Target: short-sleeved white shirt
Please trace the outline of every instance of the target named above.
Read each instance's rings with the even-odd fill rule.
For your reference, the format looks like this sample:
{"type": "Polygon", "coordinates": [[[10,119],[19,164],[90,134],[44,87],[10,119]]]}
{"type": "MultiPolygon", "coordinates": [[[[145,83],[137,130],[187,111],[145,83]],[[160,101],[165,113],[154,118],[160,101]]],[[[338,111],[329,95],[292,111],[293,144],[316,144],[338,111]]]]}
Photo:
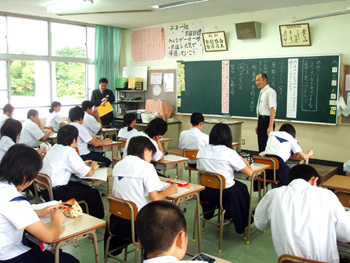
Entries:
{"type": "Polygon", "coordinates": [[[90,151],[88,148],[88,143],[93,139],[92,137],[84,126],[80,124],[75,122],[71,122],[70,125],[72,125],[76,127],[78,129],[79,133],[78,140],[78,144],[79,154],[81,155],[85,155],[90,153],[90,151]]]}
{"type": "Polygon", "coordinates": [[[101,124],[97,121],[95,117],[91,115],[86,112],[84,114],[84,120],[83,125],[89,133],[91,136],[95,136],[100,130],[101,128],[101,124]]]}
{"type": "Polygon", "coordinates": [[[212,145],[210,144],[198,151],[197,159],[198,157],[197,164],[197,169],[206,171],[220,174],[226,178],[226,188],[232,187],[235,184],[234,179],[234,171],[240,171],[247,166],[242,159],[237,153],[236,151],[223,145],[212,145]]]}
{"type": "Polygon", "coordinates": [[[28,119],[24,121],[22,125],[22,129],[20,137],[19,143],[23,143],[31,147],[37,147],[38,145],[38,140],[39,140],[45,135],[37,124],[30,119],[28,119]]]}
{"type": "Polygon", "coordinates": [[[71,175],[73,173],[81,177],[85,176],[90,171],[90,167],[86,165],[79,155],[77,153],[75,149],[69,146],[65,146],[60,144],[55,144],[51,149],[46,155],[43,160],[43,166],[40,172],[46,174],[51,178],[53,187],[65,185],[68,183],[71,175]]]}
{"type": "Polygon", "coordinates": [[[261,90],[259,96],[260,100],[258,101],[257,110],[257,114],[259,115],[266,116],[270,116],[270,109],[273,108],[276,110],[277,110],[277,95],[275,90],[273,89],[268,85],[267,85],[262,89],[261,90]]]}
{"type": "Polygon", "coordinates": [[[0,131],[2,126],[9,117],[4,113],[0,115],[0,131]]]}
{"type": "Polygon", "coordinates": [[[0,140],[0,163],[3,157],[10,147],[11,147],[15,144],[11,138],[7,136],[2,136],[0,140]]]}
{"type": "Polygon", "coordinates": [[[185,262],[192,263],[190,262],[206,263],[203,261],[185,261],[183,260],[179,261],[176,257],[172,256],[159,256],[161,257],[150,258],[152,259],[147,259],[143,262],[146,263],[172,263],[181,262],[185,262]]]}
{"type": "Polygon", "coordinates": [[[46,121],[46,126],[49,126],[53,127],[54,131],[57,132],[58,132],[58,131],[60,127],[60,125],[63,121],[60,117],[56,111],[53,111],[48,117],[46,121]]]}
{"type": "Polygon", "coordinates": [[[149,195],[150,192],[163,190],[163,186],[161,182],[153,165],[136,156],[131,155],[127,156],[121,161],[116,164],[113,170],[113,175],[114,179],[113,186],[113,196],[126,200],[134,202],[137,206],[139,210],[145,205],[151,201],[149,195]]]}
{"type": "Polygon", "coordinates": [[[297,140],[292,136],[288,133],[283,131],[274,131],[269,134],[269,135],[267,143],[265,150],[265,154],[276,155],[280,157],[285,162],[290,158],[291,152],[295,153],[302,152],[302,150],[297,140]]]}
{"type": "MultiPolygon", "coordinates": [[[[179,140],[179,148],[182,149],[186,148],[187,149],[196,149],[198,150],[203,148],[207,145],[209,144],[209,136],[197,128],[193,126],[190,130],[186,130],[181,132],[179,140]]],[[[196,163],[196,160],[188,160],[188,163],[196,163]]]]}
{"type": "Polygon", "coordinates": [[[31,248],[22,244],[23,230],[28,226],[39,221],[40,220],[36,213],[31,207],[29,202],[24,200],[16,201],[10,201],[14,198],[21,196],[14,185],[2,182],[0,182],[0,254],[0,260],[8,260],[18,256],[30,250],[31,248]]]}
{"type": "Polygon", "coordinates": [[[131,137],[138,132],[134,127],[132,130],[128,131],[128,127],[123,127],[123,128],[119,130],[118,135],[119,138],[128,139],[130,137],[131,137]]]}

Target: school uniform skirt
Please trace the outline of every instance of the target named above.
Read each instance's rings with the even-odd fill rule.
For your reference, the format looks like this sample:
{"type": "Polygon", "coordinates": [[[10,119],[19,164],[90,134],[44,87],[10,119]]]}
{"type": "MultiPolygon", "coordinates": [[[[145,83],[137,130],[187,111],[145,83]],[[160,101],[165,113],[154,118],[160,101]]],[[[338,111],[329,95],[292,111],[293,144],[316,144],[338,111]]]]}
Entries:
{"type": "MultiPolygon", "coordinates": [[[[227,189],[223,190],[223,207],[226,211],[224,217],[228,219],[232,218],[237,233],[240,234],[244,233],[244,231],[248,224],[249,212],[249,208],[250,196],[246,185],[240,182],[235,180],[235,185],[227,189]]],[[[204,213],[210,210],[219,205],[220,197],[218,189],[208,188],[200,192],[200,200],[207,202],[211,204],[203,203],[201,204],[204,213]]],[[[204,215],[204,219],[210,219],[214,214],[214,210],[212,212],[204,215]]]]}
{"type": "MultiPolygon", "coordinates": [[[[283,159],[276,155],[266,155],[266,157],[273,157],[277,159],[279,163],[279,168],[280,169],[276,170],[276,177],[279,182],[278,186],[288,185],[290,182],[290,180],[288,176],[290,169],[288,165],[283,161],[283,159]]],[[[267,169],[266,174],[267,179],[269,179],[273,180],[273,172],[272,170],[268,170],[267,169]]]]}

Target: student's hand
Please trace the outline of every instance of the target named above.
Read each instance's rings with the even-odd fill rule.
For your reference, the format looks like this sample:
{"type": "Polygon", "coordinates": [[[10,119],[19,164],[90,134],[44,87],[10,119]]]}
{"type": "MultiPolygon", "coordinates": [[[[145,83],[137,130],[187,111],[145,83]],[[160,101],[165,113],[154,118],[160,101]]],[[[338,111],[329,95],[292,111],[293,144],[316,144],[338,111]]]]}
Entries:
{"type": "Polygon", "coordinates": [[[92,112],[92,115],[96,117],[100,116],[99,115],[99,113],[96,107],[92,112]]]}
{"type": "Polygon", "coordinates": [[[168,187],[169,191],[169,194],[174,194],[178,192],[178,185],[175,183],[173,184],[168,187]]]}
{"type": "Polygon", "coordinates": [[[95,161],[92,161],[91,165],[90,165],[92,169],[97,170],[99,168],[99,164],[95,161]]]}
{"type": "Polygon", "coordinates": [[[35,211],[39,217],[43,217],[48,215],[52,213],[52,211],[59,208],[59,205],[55,205],[53,206],[49,206],[40,210],[35,210],[35,211]]]}
{"type": "Polygon", "coordinates": [[[60,210],[62,209],[53,209],[55,210],[51,210],[51,221],[59,224],[60,225],[62,224],[65,218],[65,217],[62,211],[60,210]]]}
{"type": "Polygon", "coordinates": [[[271,134],[269,133],[273,131],[273,127],[268,127],[267,131],[267,135],[271,134]]]}
{"type": "Polygon", "coordinates": [[[95,135],[94,137],[93,135],[93,139],[97,141],[100,141],[101,140],[100,136],[95,135]]]}
{"type": "Polygon", "coordinates": [[[158,136],[154,136],[153,138],[157,143],[161,141],[159,140],[164,136],[160,135],[156,135],[158,136]]]}
{"type": "Polygon", "coordinates": [[[258,133],[258,127],[256,125],[255,131],[257,135],[258,133]]]}
{"type": "Polygon", "coordinates": [[[313,152],[314,154],[313,149],[312,147],[307,153],[309,156],[309,157],[313,156],[313,152]]]}
{"type": "Polygon", "coordinates": [[[104,141],[105,144],[109,144],[113,142],[112,141],[110,138],[106,138],[104,141]]]}

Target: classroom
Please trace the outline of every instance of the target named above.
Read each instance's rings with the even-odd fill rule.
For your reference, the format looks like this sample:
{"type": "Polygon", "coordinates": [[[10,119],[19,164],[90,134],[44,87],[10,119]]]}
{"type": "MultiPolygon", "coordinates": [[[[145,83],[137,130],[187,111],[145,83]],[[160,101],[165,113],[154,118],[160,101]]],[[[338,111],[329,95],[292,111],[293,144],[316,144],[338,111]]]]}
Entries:
{"type": "MultiPolygon", "coordinates": [[[[348,27],[350,21],[349,2],[328,0],[298,1],[244,1],[244,7],[241,1],[221,0],[211,0],[201,3],[173,8],[151,12],[127,13],[125,10],[147,9],[151,6],[171,2],[166,0],[148,0],[143,3],[124,3],[124,1],[94,0],[92,7],[81,8],[82,13],[121,10],[126,12],[115,14],[94,14],[63,16],[46,13],[44,6],[53,1],[36,1],[30,4],[25,0],[21,0],[15,5],[9,0],[0,1],[0,26],[14,18],[23,18],[35,21],[31,26],[35,35],[35,26],[39,32],[48,29],[40,25],[40,21],[48,21],[58,33],[60,24],[77,25],[84,28],[84,33],[78,32],[85,44],[70,42],[71,47],[86,45],[86,54],[67,59],[61,54],[48,52],[49,56],[44,53],[27,51],[21,53],[9,52],[4,41],[0,40],[0,111],[5,104],[10,103],[15,107],[15,119],[24,121],[28,110],[34,108],[38,110],[43,124],[48,115],[48,108],[53,101],[58,100],[62,103],[61,115],[66,117],[73,106],[80,106],[82,101],[91,99],[92,91],[98,87],[99,77],[107,77],[109,81],[108,87],[117,98],[123,95],[115,89],[117,77],[149,77],[143,84],[143,89],[151,82],[150,77],[153,72],[173,72],[175,76],[175,90],[171,94],[162,91],[156,96],[152,85],[148,85],[145,99],[165,99],[171,101],[173,112],[171,117],[181,124],[175,125],[178,129],[175,133],[169,132],[170,136],[191,128],[190,112],[177,113],[181,104],[178,99],[176,70],[179,69],[179,63],[194,62],[218,61],[255,59],[300,58],[306,57],[339,56],[339,73],[336,86],[337,99],[343,97],[346,104],[350,90],[345,90],[345,75],[350,74],[350,31],[348,27]],[[196,24],[202,27],[202,33],[225,32],[227,50],[208,52],[203,48],[196,56],[172,56],[167,50],[168,33],[170,26],[196,24]],[[14,75],[6,70],[9,65],[12,69],[12,61],[27,61],[36,60],[35,68],[41,75],[54,76],[39,79],[37,92],[28,99],[15,96],[17,91],[9,86],[14,75]],[[108,70],[93,63],[95,56],[93,51],[98,42],[95,38],[95,24],[115,28],[120,33],[114,56],[114,70],[108,70]],[[280,25],[300,24],[308,24],[310,35],[310,45],[300,46],[281,46],[280,25]],[[155,48],[164,49],[163,53],[156,50],[148,51],[147,46],[135,45],[135,32],[156,32],[156,28],[162,28],[164,46],[155,48]],[[261,36],[248,39],[238,39],[235,24],[253,21],[261,23],[261,36]],[[67,79],[58,80],[62,75],[66,63],[80,72],[73,79],[84,79],[84,85],[79,87],[79,95],[70,94],[67,79]],[[143,76],[129,75],[125,72],[137,71],[142,68],[143,76]],[[292,21],[311,17],[317,17],[293,23],[292,21]],[[44,63],[54,61],[54,66],[48,66],[44,63]],[[326,16],[342,11],[343,14],[326,16]],[[201,9],[201,5],[207,6],[207,10],[201,9]]],[[[313,149],[314,153],[309,163],[337,167],[337,174],[344,174],[343,164],[350,159],[350,140],[346,139],[350,128],[350,117],[334,116],[335,123],[321,123],[312,120],[291,122],[297,131],[297,138],[303,149],[313,149]]],[[[232,238],[224,234],[222,254],[217,252],[217,234],[202,233],[204,252],[231,262],[277,262],[278,258],[274,252],[270,230],[262,234],[255,234],[250,245],[246,245],[242,238],[236,235],[232,238]],[[258,253],[269,247],[271,251],[259,260],[258,253]],[[230,242],[241,251],[231,253],[230,242]]],[[[258,144],[255,130],[257,123],[256,117],[228,117],[222,113],[218,115],[205,115],[205,119],[211,118],[242,122],[240,134],[240,150],[254,154],[258,154],[258,144]]],[[[55,48],[60,52],[63,44],[69,37],[65,37],[65,28],[50,40],[60,42],[55,48]]],[[[194,203],[183,205],[187,210],[185,216],[187,221],[193,220],[194,203]]],[[[82,262],[94,262],[93,257],[88,260],[76,248],[68,248],[70,254],[78,253],[82,262]]],[[[113,104],[114,117],[122,116],[120,104],[113,104]]],[[[197,244],[193,244],[189,236],[189,252],[196,255],[197,244]]],[[[209,87],[203,95],[199,87],[195,87],[203,98],[211,96],[209,87]]],[[[101,261],[104,257],[103,242],[98,243],[101,261]]],[[[169,148],[177,148],[178,138],[172,138],[169,148]]],[[[286,122],[277,118],[276,122],[276,131],[286,122]]],[[[90,243],[82,241],[82,248],[90,249],[90,243]]],[[[189,171],[183,170],[185,180],[189,171]]],[[[0,32],[0,38],[5,39],[5,34],[0,32]]],[[[156,36],[147,37],[155,42],[156,36]]],[[[167,175],[174,176],[173,169],[167,175]]],[[[254,196],[255,206],[258,199],[254,196]]],[[[127,262],[132,262],[132,255],[127,262]]],[[[350,110],[350,102],[346,105],[350,110]]],[[[103,61],[100,56],[99,64],[103,61]]],[[[229,114],[236,116],[233,111],[229,114]]],[[[16,40],[23,41],[23,37],[16,40]]],[[[109,258],[109,262],[116,262],[109,258]]]]}

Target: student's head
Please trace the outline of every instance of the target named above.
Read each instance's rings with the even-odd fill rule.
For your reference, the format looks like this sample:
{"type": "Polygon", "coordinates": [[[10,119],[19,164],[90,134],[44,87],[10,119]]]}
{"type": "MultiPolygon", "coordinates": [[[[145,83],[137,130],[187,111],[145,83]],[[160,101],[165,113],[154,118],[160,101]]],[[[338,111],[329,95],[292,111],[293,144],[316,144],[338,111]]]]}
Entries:
{"type": "Polygon", "coordinates": [[[196,112],[192,114],[191,117],[190,121],[192,125],[193,126],[197,126],[201,123],[204,122],[204,117],[201,113],[197,112],[196,112]]]}
{"type": "Polygon", "coordinates": [[[143,136],[137,136],[131,138],[127,149],[127,154],[137,156],[142,159],[148,162],[151,162],[153,155],[156,153],[156,149],[152,142],[147,137],[143,136]]]}
{"type": "Polygon", "coordinates": [[[14,112],[14,107],[10,104],[6,104],[3,109],[4,115],[5,113],[8,117],[12,117],[14,112]]]}
{"type": "Polygon", "coordinates": [[[127,128],[128,126],[128,131],[132,130],[133,123],[134,125],[136,121],[136,117],[135,114],[131,113],[126,113],[128,114],[125,114],[123,118],[124,124],[127,128]]]}
{"type": "Polygon", "coordinates": [[[103,77],[104,78],[100,78],[99,81],[99,88],[102,90],[100,91],[105,91],[107,87],[108,81],[107,79],[103,77]]]}
{"type": "Polygon", "coordinates": [[[145,133],[151,138],[155,137],[156,136],[162,136],[166,133],[167,129],[167,124],[163,119],[159,118],[155,118],[149,122],[144,132],[145,133]]]}
{"type": "Polygon", "coordinates": [[[228,147],[228,148],[232,148],[232,134],[231,130],[228,125],[220,123],[218,124],[216,124],[212,129],[209,135],[209,144],[216,145],[224,145],[228,147]]]}
{"type": "Polygon", "coordinates": [[[288,133],[295,138],[296,134],[295,127],[294,129],[293,125],[289,124],[284,124],[280,127],[279,131],[283,131],[288,133]]]}
{"type": "Polygon", "coordinates": [[[30,109],[27,114],[27,119],[36,119],[38,116],[38,111],[34,109],[30,109]]]}
{"type": "Polygon", "coordinates": [[[61,108],[61,103],[56,101],[54,101],[54,103],[53,101],[49,110],[50,113],[55,112],[53,111],[59,112],[61,108]]]}
{"type": "Polygon", "coordinates": [[[95,106],[94,105],[92,101],[83,101],[82,105],[82,109],[87,112],[88,111],[93,110],[91,109],[95,106]]]}
{"type": "Polygon", "coordinates": [[[6,120],[1,128],[1,136],[6,136],[12,139],[13,142],[16,143],[22,129],[22,124],[18,121],[14,119],[10,118],[6,120]]]}
{"type": "Polygon", "coordinates": [[[264,88],[267,84],[268,80],[268,78],[266,74],[267,73],[260,72],[256,77],[256,84],[259,89],[260,89],[264,88]]]}
{"type": "Polygon", "coordinates": [[[71,122],[81,122],[84,118],[84,113],[83,109],[77,106],[76,106],[72,108],[71,108],[69,112],[69,118],[71,122]]]}
{"type": "MultiPolygon", "coordinates": [[[[0,181],[15,184],[13,185],[18,186],[26,184],[26,187],[28,187],[36,177],[39,171],[42,167],[42,157],[32,148],[23,144],[16,144],[7,151],[2,160],[0,164],[0,181]]],[[[24,189],[20,189],[21,191],[24,189]]]]}
{"type": "Polygon", "coordinates": [[[58,130],[57,137],[57,143],[66,146],[71,146],[75,139],[77,141],[79,133],[77,128],[75,126],[69,125],[65,125],[58,130]]]}
{"type": "Polygon", "coordinates": [[[304,179],[304,180],[313,184],[314,183],[318,185],[319,183],[320,177],[318,173],[315,169],[315,168],[309,165],[303,164],[299,164],[301,165],[297,165],[292,168],[291,169],[288,176],[289,176],[289,180],[291,181],[295,179],[304,179]]]}
{"type": "Polygon", "coordinates": [[[173,253],[172,256],[174,256],[181,260],[186,252],[187,246],[186,221],[181,209],[176,205],[167,201],[155,201],[149,203],[140,210],[137,216],[136,225],[136,230],[139,240],[147,255],[150,258],[154,257],[159,254],[167,255],[166,253],[172,248],[173,253]]]}

